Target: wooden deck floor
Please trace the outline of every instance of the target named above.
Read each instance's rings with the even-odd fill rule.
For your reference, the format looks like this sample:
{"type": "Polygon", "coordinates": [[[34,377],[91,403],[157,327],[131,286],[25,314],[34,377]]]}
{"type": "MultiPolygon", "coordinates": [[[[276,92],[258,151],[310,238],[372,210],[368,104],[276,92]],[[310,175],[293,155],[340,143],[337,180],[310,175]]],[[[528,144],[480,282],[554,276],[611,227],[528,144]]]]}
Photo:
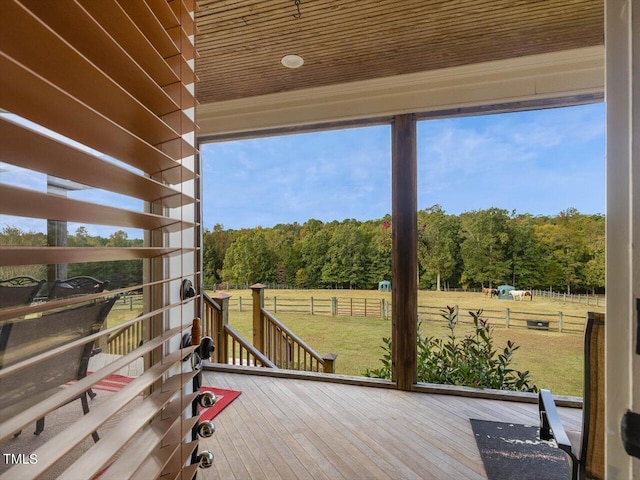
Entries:
{"type": "MultiPolygon", "coordinates": [[[[537,405],[529,404],[420,393],[401,392],[394,390],[293,379],[285,379],[230,373],[204,372],[203,385],[243,391],[241,395],[213,420],[217,429],[213,437],[200,440],[201,450],[210,450],[215,456],[214,467],[200,471],[199,478],[215,479],[260,480],[295,479],[330,480],[481,479],[486,477],[469,421],[473,418],[506,422],[537,424],[537,405]]],[[[570,428],[579,429],[581,411],[577,409],[560,409],[563,419],[570,428]]]]}

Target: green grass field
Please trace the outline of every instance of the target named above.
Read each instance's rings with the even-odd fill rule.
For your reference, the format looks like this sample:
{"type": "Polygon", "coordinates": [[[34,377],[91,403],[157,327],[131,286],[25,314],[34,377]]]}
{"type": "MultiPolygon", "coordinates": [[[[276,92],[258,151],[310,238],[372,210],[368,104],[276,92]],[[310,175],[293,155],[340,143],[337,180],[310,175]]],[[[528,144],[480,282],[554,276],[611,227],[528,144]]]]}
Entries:
{"type": "MultiPolygon", "coordinates": [[[[380,364],[382,338],[391,335],[391,321],[371,318],[332,317],[328,316],[278,312],[277,317],[320,354],[333,353],[338,355],[336,366],[338,374],[359,375],[368,368],[378,368],[380,364]]],[[[504,324],[496,323],[494,330],[494,346],[501,349],[509,339],[521,346],[514,356],[513,366],[518,369],[531,371],[534,382],[538,387],[551,389],[555,394],[577,396],[582,396],[582,334],[531,330],[521,327],[505,328],[504,324]]],[[[440,306],[460,305],[461,320],[471,320],[465,310],[472,309],[483,309],[492,310],[510,308],[515,310],[557,314],[560,310],[566,315],[574,315],[585,318],[587,311],[603,311],[605,308],[592,305],[564,303],[540,297],[525,302],[491,299],[480,293],[420,291],[418,305],[440,306]]],[[[291,298],[308,299],[312,296],[317,299],[334,297],[343,298],[363,298],[378,299],[382,297],[390,301],[390,293],[356,290],[265,290],[265,303],[269,309],[269,298],[291,298]]],[[[234,290],[227,292],[234,297],[242,296],[247,310],[240,312],[232,307],[229,314],[229,322],[247,339],[252,339],[252,321],[249,306],[251,292],[247,290],[234,290]]],[[[443,322],[422,322],[422,334],[442,336],[448,332],[443,322]]],[[[459,336],[470,330],[468,325],[461,324],[456,330],[459,336]]]]}
{"type": "Polygon", "coordinates": [[[132,319],[142,313],[143,307],[143,302],[142,295],[135,295],[133,296],[128,296],[118,299],[114,304],[106,320],[106,329],[115,326],[132,319]]]}

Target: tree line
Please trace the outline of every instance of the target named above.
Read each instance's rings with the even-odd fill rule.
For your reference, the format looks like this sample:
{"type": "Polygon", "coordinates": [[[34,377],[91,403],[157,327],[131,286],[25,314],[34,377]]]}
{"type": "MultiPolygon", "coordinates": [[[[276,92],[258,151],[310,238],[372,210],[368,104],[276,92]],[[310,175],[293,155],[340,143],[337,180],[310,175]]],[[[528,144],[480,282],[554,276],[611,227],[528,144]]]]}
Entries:
{"type": "MultiPolygon", "coordinates": [[[[142,284],[142,260],[123,260],[121,261],[114,261],[83,263],[73,263],[67,265],[67,278],[78,276],[91,276],[102,281],[108,280],[110,289],[122,288],[142,284]]],[[[66,246],[71,247],[138,247],[143,246],[143,239],[129,239],[126,231],[120,230],[112,233],[108,238],[90,235],[84,226],[80,226],[73,234],[68,233],[66,246]]],[[[48,245],[47,233],[38,232],[26,232],[17,227],[5,226],[0,232],[0,245],[13,246],[28,246],[35,247],[48,245]]],[[[39,280],[47,278],[47,265],[29,265],[27,266],[0,266],[0,279],[7,279],[23,275],[27,275],[39,280]]]]}
{"type": "MultiPolygon", "coordinates": [[[[447,214],[438,204],[418,212],[418,255],[420,288],[431,289],[492,287],[507,283],[521,288],[552,289],[569,293],[602,291],[605,285],[605,215],[587,215],[570,208],[554,216],[536,216],[495,208],[464,212],[458,215],[447,214]]],[[[274,283],[302,288],[342,288],[371,289],[377,287],[379,280],[391,280],[391,217],[387,215],[381,219],[362,221],[351,219],[327,222],[311,219],[304,223],[280,224],[270,228],[225,229],[219,224],[203,231],[203,270],[205,285],[229,282],[233,284],[274,283]]]]}

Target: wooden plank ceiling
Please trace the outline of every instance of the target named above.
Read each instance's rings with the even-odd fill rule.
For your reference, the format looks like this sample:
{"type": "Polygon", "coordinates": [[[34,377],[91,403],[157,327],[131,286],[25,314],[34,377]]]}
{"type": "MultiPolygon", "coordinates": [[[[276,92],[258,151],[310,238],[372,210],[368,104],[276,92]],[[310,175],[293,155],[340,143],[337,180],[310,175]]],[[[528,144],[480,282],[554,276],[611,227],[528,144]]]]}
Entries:
{"type": "Polygon", "coordinates": [[[199,0],[196,16],[197,29],[196,46],[200,56],[196,62],[197,83],[196,95],[201,104],[273,93],[397,75],[604,44],[604,0],[300,0],[299,13],[295,0],[199,0]],[[304,58],[305,64],[296,70],[282,67],[280,60],[286,54],[297,54],[304,58]]]}

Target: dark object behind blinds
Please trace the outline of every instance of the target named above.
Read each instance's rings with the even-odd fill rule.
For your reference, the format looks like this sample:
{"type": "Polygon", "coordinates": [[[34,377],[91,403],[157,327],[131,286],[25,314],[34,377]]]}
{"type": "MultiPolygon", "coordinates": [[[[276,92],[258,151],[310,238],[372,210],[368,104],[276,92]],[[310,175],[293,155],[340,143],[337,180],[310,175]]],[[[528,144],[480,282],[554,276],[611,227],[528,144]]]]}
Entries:
{"type": "Polygon", "coordinates": [[[550,391],[543,389],[539,393],[540,429],[540,439],[545,440],[555,439],[558,447],[564,451],[570,459],[572,467],[572,476],[573,480],[582,478],[604,479],[605,462],[604,457],[605,442],[604,437],[604,363],[605,317],[603,313],[588,312],[584,344],[584,394],[582,431],[570,436],[565,431],[561,421],[550,391]]]}
{"type": "Polygon", "coordinates": [[[37,280],[29,276],[20,276],[5,280],[0,280],[0,308],[4,308],[22,305],[26,305],[30,304],[38,293],[45,281],[46,280],[37,280]]]}
{"type": "MultiPolygon", "coordinates": [[[[117,298],[113,297],[106,300],[31,318],[21,319],[4,324],[0,332],[0,368],[4,368],[34,356],[45,350],[50,350],[98,332],[117,298]]],[[[0,379],[0,423],[47,398],[67,383],[85,377],[93,348],[93,341],[68,350],[56,357],[54,361],[41,362],[0,379]]],[[[89,410],[86,391],[79,396],[85,415],[89,410]]],[[[36,435],[44,429],[44,417],[37,421],[36,435]]],[[[94,441],[98,441],[98,434],[93,432],[94,441]]]]}
{"type": "Polygon", "coordinates": [[[56,280],[49,290],[49,299],[69,297],[67,296],[90,294],[103,292],[109,284],[109,281],[101,281],[93,277],[87,276],[80,276],[62,280],[56,280]]]}

